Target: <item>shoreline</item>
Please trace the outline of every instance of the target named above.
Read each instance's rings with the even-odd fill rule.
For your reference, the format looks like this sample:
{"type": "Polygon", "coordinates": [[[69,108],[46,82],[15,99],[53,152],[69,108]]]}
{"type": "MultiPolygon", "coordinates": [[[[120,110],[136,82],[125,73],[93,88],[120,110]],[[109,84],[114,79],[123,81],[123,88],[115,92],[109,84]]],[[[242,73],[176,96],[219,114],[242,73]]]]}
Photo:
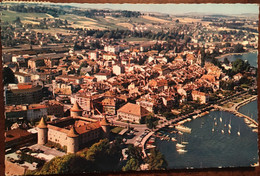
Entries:
{"type": "Polygon", "coordinates": [[[241,55],[251,53],[257,52],[259,50],[252,49],[254,50],[250,50],[242,53],[228,53],[220,55],[214,58],[219,59],[223,59],[228,56],[239,55],[241,55]]]}
{"type": "MultiPolygon", "coordinates": [[[[191,120],[194,120],[199,117],[201,118],[207,115],[208,114],[213,111],[222,111],[214,108],[209,111],[206,111],[198,114],[194,116],[196,116],[196,118],[190,117],[191,120]],[[209,113],[205,113],[205,112],[209,112],[209,113]]],[[[251,100],[249,97],[250,100],[246,102],[242,103],[244,105],[239,105],[239,108],[237,110],[239,113],[239,110],[241,107],[246,105],[252,102],[257,100],[257,96],[256,98],[252,98],[251,96],[251,100]]],[[[186,119],[184,120],[183,120],[177,123],[177,124],[180,123],[180,125],[184,125],[185,123],[191,121],[186,119]]]]}

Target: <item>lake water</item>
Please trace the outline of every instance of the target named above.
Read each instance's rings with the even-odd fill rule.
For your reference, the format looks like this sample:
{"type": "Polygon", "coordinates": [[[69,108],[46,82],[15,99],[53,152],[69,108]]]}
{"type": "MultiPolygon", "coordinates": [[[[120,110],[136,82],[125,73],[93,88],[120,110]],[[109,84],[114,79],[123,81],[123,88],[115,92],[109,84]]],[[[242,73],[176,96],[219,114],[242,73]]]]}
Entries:
{"type": "MultiPolygon", "coordinates": [[[[237,167],[250,166],[250,165],[258,162],[258,141],[257,143],[258,134],[245,124],[244,119],[227,112],[219,111],[213,111],[206,115],[186,123],[184,125],[192,129],[191,134],[185,133],[182,135],[165,132],[167,134],[177,139],[177,142],[169,141],[162,141],[158,138],[156,138],[156,146],[164,155],[168,163],[168,168],[172,169],[175,168],[206,168],[229,167],[237,167]],[[186,142],[184,149],[188,152],[181,154],[179,154],[176,149],[176,142],[177,143],[186,142]],[[228,133],[230,123],[231,126],[230,133],[228,133]],[[239,130],[240,135],[237,134],[239,130]],[[220,116],[222,120],[221,123],[220,116]]],[[[257,52],[252,52],[250,53],[246,53],[242,55],[232,55],[227,57],[230,61],[234,61],[239,58],[244,60],[248,60],[251,66],[257,67],[257,52]]],[[[257,100],[241,107],[238,111],[257,120],[258,115],[257,106],[257,100]]]]}
{"type": "Polygon", "coordinates": [[[232,62],[239,58],[243,60],[247,60],[251,66],[257,67],[257,56],[258,52],[248,52],[250,53],[246,53],[239,55],[241,54],[236,55],[232,55],[226,56],[222,58],[218,59],[221,61],[223,61],[225,57],[228,58],[229,61],[232,62]]]}
{"type": "MultiPolygon", "coordinates": [[[[180,154],[176,151],[176,142],[168,141],[161,141],[160,139],[156,139],[156,144],[158,148],[164,155],[168,163],[168,168],[201,168],[232,167],[249,166],[257,162],[258,160],[257,133],[251,131],[253,130],[247,126],[242,118],[237,117],[231,113],[219,111],[214,111],[209,113],[209,114],[186,123],[184,125],[192,129],[191,134],[185,133],[183,135],[166,133],[176,138],[178,143],[185,142],[189,142],[185,146],[186,153],[180,154]],[[231,134],[228,133],[228,124],[231,124],[231,134]],[[240,136],[238,135],[237,131],[240,131],[240,136]],[[220,121],[220,117],[222,118],[222,122],[220,121]],[[212,131],[213,127],[215,131],[212,131]],[[224,135],[222,132],[224,129],[224,135]]],[[[256,114],[252,115],[256,117],[256,114]]]]}

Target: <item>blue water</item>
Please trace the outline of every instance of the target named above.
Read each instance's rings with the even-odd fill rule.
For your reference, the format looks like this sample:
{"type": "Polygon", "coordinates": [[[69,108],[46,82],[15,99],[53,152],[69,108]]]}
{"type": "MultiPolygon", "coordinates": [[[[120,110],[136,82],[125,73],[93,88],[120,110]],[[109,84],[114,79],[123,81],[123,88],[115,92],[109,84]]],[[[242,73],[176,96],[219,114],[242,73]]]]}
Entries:
{"type": "Polygon", "coordinates": [[[226,56],[222,58],[219,60],[223,61],[225,57],[228,58],[229,61],[231,62],[236,60],[237,59],[247,60],[251,66],[256,67],[257,67],[257,54],[259,53],[255,52],[248,52],[250,53],[246,53],[239,55],[240,54],[236,55],[232,55],[226,56]]]}
{"type": "Polygon", "coordinates": [[[170,134],[170,136],[175,137],[179,143],[184,141],[188,143],[184,149],[188,151],[183,154],[179,154],[176,150],[176,142],[156,140],[156,144],[158,148],[164,155],[168,163],[168,168],[201,168],[232,167],[249,166],[258,161],[257,133],[252,132],[252,129],[247,126],[242,118],[237,117],[230,113],[218,111],[214,111],[204,117],[198,118],[184,124],[192,129],[191,134],[185,133],[183,135],[175,134],[170,134]],[[231,134],[228,133],[228,124],[231,123],[231,134]],[[222,117],[222,122],[220,122],[220,117],[222,117]],[[224,130],[224,134],[222,134],[221,130],[224,130]],[[240,131],[240,136],[236,133],[240,131]],[[218,125],[214,125],[216,121],[218,125]],[[214,128],[214,132],[212,132],[212,128],[214,128]]]}
{"type": "Polygon", "coordinates": [[[248,116],[257,121],[258,121],[258,115],[257,117],[258,112],[257,114],[258,110],[257,105],[257,101],[253,101],[245,105],[240,108],[239,107],[239,112],[240,112],[248,116]]]}

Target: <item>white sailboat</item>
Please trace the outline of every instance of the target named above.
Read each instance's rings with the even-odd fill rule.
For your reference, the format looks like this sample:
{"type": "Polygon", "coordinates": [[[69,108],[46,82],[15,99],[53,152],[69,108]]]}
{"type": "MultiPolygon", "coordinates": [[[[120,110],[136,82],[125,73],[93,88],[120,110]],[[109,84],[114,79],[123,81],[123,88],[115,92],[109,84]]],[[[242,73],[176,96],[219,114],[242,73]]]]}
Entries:
{"type": "Polygon", "coordinates": [[[237,133],[239,137],[240,135],[240,125],[239,128],[238,132],[237,133]]]}
{"type": "Polygon", "coordinates": [[[231,134],[231,130],[229,128],[228,133],[231,134]]]}
{"type": "Polygon", "coordinates": [[[222,123],[222,112],[221,110],[220,122],[222,123]]]}
{"type": "Polygon", "coordinates": [[[231,129],[231,118],[230,121],[228,125],[229,129],[231,129]]]}
{"type": "Polygon", "coordinates": [[[188,151],[183,149],[179,149],[176,151],[180,154],[186,153],[188,151]]]}
{"type": "Polygon", "coordinates": [[[185,145],[178,143],[176,144],[176,148],[181,149],[179,148],[184,148],[185,146],[185,145]]]}
{"type": "Polygon", "coordinates": [[[221,133],[224,134],[224,130],[221,130],[221,133]]]}

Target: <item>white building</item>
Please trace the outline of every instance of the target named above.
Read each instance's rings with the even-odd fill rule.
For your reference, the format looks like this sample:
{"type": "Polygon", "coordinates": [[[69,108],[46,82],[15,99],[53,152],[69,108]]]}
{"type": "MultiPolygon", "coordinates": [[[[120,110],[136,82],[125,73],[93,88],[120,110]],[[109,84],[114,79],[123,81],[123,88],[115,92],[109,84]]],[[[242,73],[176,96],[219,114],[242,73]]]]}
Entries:
{"type": "Polygon", "coordinates": [[[31,82],[31,76],[28,74],[19,72],[15,72],[14,74],[19,84],[20,83],[27,83],[31,82]]]}
{"type": "Polygon", "coordinates": [[[124,66],[114,65],[113,68],[113,72],[115,75],[119,75],[123,73],[124,73],[125,69],[124,70],[124,66]]]}

